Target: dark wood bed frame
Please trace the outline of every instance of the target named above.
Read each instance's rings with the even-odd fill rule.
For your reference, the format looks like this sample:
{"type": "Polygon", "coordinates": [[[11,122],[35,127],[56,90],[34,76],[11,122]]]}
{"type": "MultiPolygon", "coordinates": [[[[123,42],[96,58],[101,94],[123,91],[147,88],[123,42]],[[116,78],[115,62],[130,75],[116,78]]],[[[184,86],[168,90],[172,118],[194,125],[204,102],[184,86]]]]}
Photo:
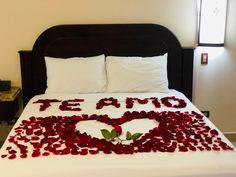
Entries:
{"type": "Polygon", "coordinates": [[[98,55],[102,54],[116,56],[154,56],[161,55],[168,52],[168,70],[169,88],[172,88],[182,92],[191,100],[192,96],[193,61],[193,48],[182,48],[176,36],[169,30],[161,25],[153,24],[95,24],[91,25],[60,25],[49,28],[39,36],[34,45],[32,51],[19,51],[20,55],[21,69],[22,83],[23,99],[24,105],[35,95],[44,93],[46,89],[46,79],[47,81],[44,56],[59,57],[64,58],[77,56],[81,56],[85,57],[98,55]]]}

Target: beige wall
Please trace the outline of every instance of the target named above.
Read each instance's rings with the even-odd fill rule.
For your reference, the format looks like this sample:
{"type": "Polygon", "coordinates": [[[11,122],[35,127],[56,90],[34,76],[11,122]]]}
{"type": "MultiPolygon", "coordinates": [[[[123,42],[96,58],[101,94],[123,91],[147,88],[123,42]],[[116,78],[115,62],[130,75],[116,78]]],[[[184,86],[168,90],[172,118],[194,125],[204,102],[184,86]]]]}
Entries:
{"type": "Polygon", "coordinates": [[[175,32],[180,39],[183,45],[193,45],[195,40],[195,19],[192,19],[196,14],[194,1],[184,0],[180,0],[173,6],[173,0],[55,0],[22,0],[18,1],[6,0],[1,0],[0,13],[0,20],[1,24],[0,33],[0,78],[12,80],[13,85],[20,85],[19,57],[18,56],[17,51],[23,49],[30,49],[38,35],[47,28],[57,24],[76,23],[150,23],[159,23],[165,25],[175,32]]]}
{"type": "MultiPolygon", "coordinates": [[[[167,27],[175,33],[183,46],[194,46],[196,42],[196,18],[197,20],[196,0],[56,0],[23,0],[19,1],[5,0],[1,0],[0,13],[1,28],[0,29],[0,78],[12,80],[13,85],[21,85],[19,59],[17,51],[22,49],[26,50],[30,50],[37,36],[45,29],[58,24],[69,24],[73,23],[77,24],[94,23],[158,23],[167,27]]],[[[231,81],[235,75],[235,60],[236,56],[235,49],[235,36],[236,26],[234,19],[236,8],[235,1],[230,0],[230,9],[227,42],[227,47],[219,57],[215,60],[211,59],[209,65],[202,67],[199,63],[199,55],[202,49],[197,49],[195,53],[194,81],[194,103],[203,110],[210,110],[212,114],[212,120],[224,131],[236,131],[236,112],[225,109],[225,106],[231,106],[232,107],[236,105],[235,96],[234,92],[236,85],[231,81]],[[224,89],[230,96],[219,97],[224,89]],[[219,73],[223,73],[225,77],[221,76],[215,77],[219,73]],[[219,84],[221,89],[216,88],[219,84]]]]}
{"type": "Polygon", "coordinates": [[[210,118],[219,128],[225,132],[236,132],[236,23],[235,19],[236,15],[236,0],[228,0],[228,15],[226,29],[226,34],[225,47],[221,48],[197,48],[195,52],[194,83],[194,101],[195,105],[202,110],[210,110],[210,118]],[[201,52],[209,52],[209,64],[205,66],[200,64],[200,56],[201,52]]]}

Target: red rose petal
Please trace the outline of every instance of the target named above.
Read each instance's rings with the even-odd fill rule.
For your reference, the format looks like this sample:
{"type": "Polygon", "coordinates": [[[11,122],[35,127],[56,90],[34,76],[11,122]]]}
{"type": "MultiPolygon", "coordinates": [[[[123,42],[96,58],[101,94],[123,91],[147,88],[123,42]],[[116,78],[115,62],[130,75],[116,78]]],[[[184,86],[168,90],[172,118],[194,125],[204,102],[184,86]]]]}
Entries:
{"type": "Polygon", "coordinates": [[[16,154],[18,152],[14,150],[9,150],[9,152],[8,150],[9,154],[16,154]]]}
{"type": "Polygon", "coordinates": [[[219,151],[221,149],[217,147],[213,147],[212,149],[216,151],[219,151]]]}
{"type": "Polygon", "coordinates": [[[34,134],[38,136],[42,135],[43,131],[42,133],[42,130],[37,130],[39,131],[35,131],[34,134]]]}
{"type": "Polygon", "coordinates": [[[27,154],[21,154],[21,156],[19,157],[23,158],[27,158],[27,154]]]}
{"type": "Polygon", "coordinates": [[[121,135],[122,131],[122,130],[121,126],[117,125],[113,126],[115,130],[115,132],[119,135],[121,135]]]}
{"type": "Polygon", "coordinates": [[[219,135],[218,131],[214,129],[210,130],[210,133],[214,136],[215,136],[219,135]]]}
{"type": "Polygon", "coordinates": [[[16,158],[16,154],[12,154],[7,158],[10,159],[11,159],[11,160],[16,158]]]}
{"type": "Polygon", "coordinates": [[[63,155],[69,154],[70,152],[70,148],[64,148],[61,153],[63,155]]]}
{"type": "Polygon", "coordinates": [[[192,146],[189,147],[191,151],[196,151],[197,150],[196,147],[192,146]]]}
{"type": "Polygon", "coordinates": [[[101,109],[105,106],[107,106],[111,105],[117,108],[121,107],[120,106],[120,103],[119,105],[118,100],[112,97],[108,98],[104,98],[98,101],[98,103],[96,105],[96,109],[101,109]]]}
{"type": "Polygon", "coordinates": [[[76,149],[72,149],[71,152],[72,155],[78,155],[80,152],[76,149]]]}
{"type": "Polygon", "coordinates": [[[32,157],[39,157],[41,153],[40,152],[39,150],[34,150],[32,154],[32,157]]]}
{"type": "Polygon", "coordinates": [[[81,149],[80,154],[81,155],[87,155],[88,153],[88,149],[81,149]]]}
{"type": "MultiPolygon", "coordinates": [[[[178,111],[174,112],[168,111],[159,112],[151,111],[148,112],[144,111],[139,112],[135,111],[132,112],[126,111],[121,118],[115,119],[108,118],[108,115],[84,115],[76,117],[77,116],[52,116],[41,118],[43,117],[32,117],[28,120],[24,120],[15,130],[17,131],[14,136],[10,136],[8,141],[18,148],[17,151],[11,148],[11,146],[7,147],[8,154],[8,158],[15,159],[18,152],[21,158],[25,158],[28,154],[28,146],[32,145],[34,149],[32,155],[33,157],[37,157],[41,155],[40,151],[43,149],[47,151],[41,154],[46,157],[51,154],[56,155],[70,154],[77,155],[98,154],[100,151],[106,154],[114,153],[119,154],[131,154],[141,152],[173,152],[177,150],[183,152],[201,150],[199,151],[222,150],[233,150],[233,148],[229,146],[218,137],[218,132],[205,124],[198,113],[192,112],[184,112],[178,111]],[[113,126],[118,135],[122,133],[121,124],[137,119],[143,119],[145,118],[153,120],[158,122],[157,126],[144,135],[139,139],[132,142],[128,145],[126,145],[119,143],[115,143],[101,139],[95,138],[85,133],[81,133],[76,130],[76,123],[88,120],[95,120],[113,126]],[[97,147],[97,150],[92,149],[97,147]],[[65,147],[64,149],[59,147],[65,147]]],[[[146,104],[149,99],[153,101],[159,99],[150,98],[140,99],[137,98],[127,99],[127,104],[133,105],[134,100],[140,104],[146,104]]],[[[167,101],[175,101],[170,103],[171,107],[181,106],[179,107],[186,105],[180,100],[172,97],[167,99],[167,101]]],[[[105,100],[101,105],[107,105],[111,104],[110,100],[105,100]]],[[[113,106],[117,107],[116,102],[113,106]]]]}
{"type": "Polygon", "coordinates": [[[5,158],[9,155],[6,154],[4,154],[0,156],[2,157],[0,158],[5,158]]]}
{"type": "Polygon", "coordinates": [[[34,137],[31,137],[31,140],[35,141],[33,140],[39,140],[39,137],[37,136],[32,136],[34,137]]]}
{"type": "Polygon", "coordinates": [[[44,152],[43,151],[42,156],[49,156],[51,154],[48,152],[44,152]]]}
{"type": "Polygon", "coordinates": [[[188,150],[188,148],[184,146],[180,146],[179,149],[179,151],[183,152],[187,152],[188,150]]]}
{"type": "Polygon", "coordinates": [[[89,150],[89,153],[92,154],[98,154],[100,152],[97,150],[89,150]]]}
{"type": "Polygon", "coordinates": [[[26,129],[26,134],[28,135],[32,135],[33,133],[33,129],[28,129],[30,128],[26,129]]]}
{"type": "Polygon", "coordinates": [[[11,148],[13,147],[9,146],[5,149],[8,150],[13,149],[11,148]]]}

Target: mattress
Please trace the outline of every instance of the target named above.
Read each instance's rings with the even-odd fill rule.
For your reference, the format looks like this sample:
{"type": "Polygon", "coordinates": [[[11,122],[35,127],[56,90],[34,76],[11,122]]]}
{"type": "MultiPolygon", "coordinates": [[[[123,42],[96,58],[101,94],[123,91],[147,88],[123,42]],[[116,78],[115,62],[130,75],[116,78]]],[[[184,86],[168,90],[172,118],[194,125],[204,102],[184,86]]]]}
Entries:
{"type": "MultiPolygon", "coordinates": [[[[86,177],[111,177],[159,177],[163,176],[168,177],[180,176],[189,177],[221,177],[227,177],[236,176],[236,152],[232,145],[209,119],[201,115],[200,111],[181,93],[172,89],[169,93],[107,93],[85,94],[49,94],[37,95],[30,100],[19,119],[17,121],[0,151],[0,162],[1,176],[8,177],[49,177],[53,176],[62,177],[68,176],[73,177],[81,176],[86,177]],[[35,153],[36,146],[35,142],[42,140],[43,134],[36,135],[28,130],[34,128],[29,122],[34,119],[42,121],[46,120],[75,120],[83,118],[90,117],[89,121],[78,121],[75,125],[75,130],[92,137],[100,140],[104,138],[101,132],[101,129],[112,130],[111,122],[119,124],[122,128],[122,134],[118,137],[124,141],[112,142],[115,146],[120,143],[129,146],[133,141],[125,140],[127,131],[134,133],[142,133],[140,139],[154,129],[160,127],[161,121],[158,122],[150,118],[153,114],[160,117],[165,121],[165,115],[170,115],[174,117],[177,115],[187,116],[191,115],[197,119],[201,119],[201,124],[209,128],[209,132],[214,136],[213,142],[206,141],[203,149],[197,147],[182,149],[183,141],[175,140],[177,145],[172,152],[161,151],[160,149],[143,151],[137,148],[130,151],[110,151],[107,154],[106,151],[91,151],[95,147],[82,147],[79,149],[90,149],[84,153],[66,153],[63,155],[49,150],[44,147],[40,147],[40,153],[35,153]],[[121,123],[119,119],[130,113],[141,116],[141,112],[149,118],[132,119],[121,123]],[[23,157],[21,151],[23,150],[17,146],[18,141],[28,148],[23,157]],[[100,115],[105,115],[106,121],[97,121],[100,115]],[[213,144],[219,140],[222,142],[223,146],[217,146],[213,144]],[[24,134],[31,138],[27,141],[20,136],[24,134]],[[152,100],[157,100],[161,105],[154,104],[152,100]],[[211,149],[204,148],[208,146],[206,142],[210,144],[211,149]],[[126,101],[129,98],[131,102],[126,101]]],[[[52,133],[51,136],[57,137],[59,136],[52,133]]],[[[52,142],[55,144],[59,142],[52,142]]]]}

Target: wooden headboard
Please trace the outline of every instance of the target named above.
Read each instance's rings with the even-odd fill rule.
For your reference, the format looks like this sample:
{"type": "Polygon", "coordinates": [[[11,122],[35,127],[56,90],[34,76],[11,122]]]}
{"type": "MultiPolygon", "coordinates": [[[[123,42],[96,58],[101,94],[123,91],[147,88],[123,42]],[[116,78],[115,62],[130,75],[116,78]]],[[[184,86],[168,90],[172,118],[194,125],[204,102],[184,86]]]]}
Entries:
{"type": "Polygon", "coordinates": [[[24,105],[35,95],[44,93],[46,89],[46,72],[44,56],[58,57],[63,58],[79,56],[84,57],[98,55],[102,54],[116,56],[154,56],[161,55],[168,52],[168,70],[169,88],[172,88],[182,92],[191,100],[192,98],[192,87],[193,65],[193,49],[191,48],[183,49],[175,35],[169,30],[161,25],[153,24],[92,24],[90,25],[60,25],[49,28],[40,35],[34,44],[32,51],[19,51],[20,55],[22,83],[23,99],[24,105]]]}

